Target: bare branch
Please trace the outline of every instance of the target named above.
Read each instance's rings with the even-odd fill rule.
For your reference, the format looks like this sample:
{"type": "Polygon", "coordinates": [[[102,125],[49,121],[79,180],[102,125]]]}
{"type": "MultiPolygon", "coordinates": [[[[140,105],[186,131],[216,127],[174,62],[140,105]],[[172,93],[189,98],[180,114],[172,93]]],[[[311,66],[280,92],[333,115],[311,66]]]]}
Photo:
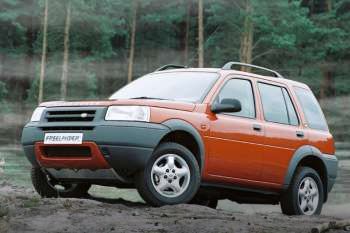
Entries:
{"type": "Polygon", "coordinates": [[[255,61],[256,59],[260,59],[259,58],[272,53],[276,50],[273,49],[269,49],[271,50],[268,50],[264,52],[253,57],[252,61],[255,61]]]}

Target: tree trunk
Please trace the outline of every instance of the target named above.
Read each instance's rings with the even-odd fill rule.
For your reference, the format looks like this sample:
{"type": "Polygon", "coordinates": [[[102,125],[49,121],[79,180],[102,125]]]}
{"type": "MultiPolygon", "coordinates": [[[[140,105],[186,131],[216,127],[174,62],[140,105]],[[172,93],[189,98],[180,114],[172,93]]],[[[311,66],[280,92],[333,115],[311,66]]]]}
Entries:
{"type": "Polygon", "coordinates": [[[315,12],[315,4],[314,0],[311,0],[307,1],[307,2],[309,9],[309,17],[312,17],[315,12]]]}
{"type": "Polygon", "coordinates": [[[66,8],[65,30],[64,33],[64,45],[63,64],[62,68],[61,85],[61,100],[65,100],[67,96],[67,90],[68,76],[68,72],[69,52],[69,38],[70,34],[71,14],[71,4],[70,0],[68,0],[66,8]]]}
{"type": "MultiPolygon", "coordinates": [[[[243,31],[241,37],[240,58],[241,63],[246,63],[251,64],[252,62],[253,48],[254,30],[254,26],[253,22],[251,18],[252,12],[252,7],[250,3],[250,0],[246,0],[246,6],[245,4],[246,10],[246,15],[244,21],[244,26],[243,31]]],[[[250,72],[252,68],[248,67],[241,67],[242,72],[243,71],[250,72]]]]}
{"type": "Polygon", "coordinates": [[[191,0],[187,0],[187,4],[186,21],[185,29],[184,46],[184,64],[189,65],[188,62],[189,64],[189,37],[190,23],[191,5],[191,0]]]}
{"type": "Polygon", "coordinates": [[[3,73],[5,65],[5,55],[2,53],[0,53],[0,80],[4,80],[3,73]]]}
{"type": "Polygon", "coordinates": [[[43,27],[43,38],[42,51],[41,68],[40,75],[39,86],[38,103],[40,104],[43,100],[43,92],[45,73],[46,64],[47,48],[47,37],[48,19],[48,0],[45,0],[44,20],[43,27]]]}
{"type": "Polygon", "coordinates": [[[134,0],[133,4],[134,3],[132,11],[132,22],[131,29],[130,48],[129,52],[128,71],[128,77],[127,81],[129,84],[132,80],[133,74],[134,52],[135,54],[135,45],[136,29],[138,4],[138,0],[134,0]]]}
{"type": "Polygon", "coordinates": [[[35,8],[35,2],[36,1],[32,0],[30,2],[30,9],[31,14],[28,15],[25,20],[27,21],[26,40],[26,45],[28,49],[27,51],[26,62],[27,71],[26,76],[21,87],[22,96],[19,98],[24,99],[25,99],[27,95],[26,89],[27,90],[30,88],[31,84],[35,78],[35,70],[34,45],[36,38],[37,31],[35,25],[34,26],[35,8]]]}
{"type": "Polygon", "coordinates": [[[203,16],[203,0],[198,0],[198,67],[200,67],[200,68],[204,66],[204,35],[203,16]]]}
{"type": "Polygon", "coordinates": [[[323,79],[321,84],[320,93],[320,98],[322,99],[327,97],[328,96],[334,96],[335,93],[334,86],[333,72],[332,71],[331,72],[329,67],[325,67],[325,70],[323,70],[323,79]]]}
{"type": "MultiPolygon", "coordinates": [[[[326,61],[325,65],[323,65],[321,66],[323,77],[323,79],[321,83],[320,92],[320,99],[325,98],[329,96],[334,96],[335,94],[334,79],[333,70],[333,66],[331,63],[327,63],[326,61]]],[[[327,9],[328,13],[330,13],[332,9],[331,6],[331,0],[328,0],[326,1],[327,5],[327,9]]],[[[327,57],[324,59],[329,60],[327,57]]]]}
{"type": "Polygon", "coordinates": [[[332,0],[326,0],[327,11],[330,12],[332,9],[332,0]]]}

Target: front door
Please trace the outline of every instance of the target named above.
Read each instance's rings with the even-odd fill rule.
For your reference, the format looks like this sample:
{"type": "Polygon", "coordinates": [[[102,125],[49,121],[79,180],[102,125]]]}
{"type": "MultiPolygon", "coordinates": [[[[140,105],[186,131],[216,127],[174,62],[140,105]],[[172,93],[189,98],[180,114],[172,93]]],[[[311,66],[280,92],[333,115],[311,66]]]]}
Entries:
{"type": "Polygon", "coordinates": [[[219,179],[225,178],[229,181],[232,181],[245,184],[248,180],[252,181],[258,179],[261,173],[261,162],[263,150],[264,130],[261,122],[257,119],[257,115],[252,80],[238,77],[228,80],[213,101],[220,101],[227,98],[240,100],[242,107],[242,111],[235,113],[220,113],[215,115],[211,121],[210,130],[210,136],[206,139],[209,146],[209,153],[207,165],[208,174],[212,177],[219,179]]]}

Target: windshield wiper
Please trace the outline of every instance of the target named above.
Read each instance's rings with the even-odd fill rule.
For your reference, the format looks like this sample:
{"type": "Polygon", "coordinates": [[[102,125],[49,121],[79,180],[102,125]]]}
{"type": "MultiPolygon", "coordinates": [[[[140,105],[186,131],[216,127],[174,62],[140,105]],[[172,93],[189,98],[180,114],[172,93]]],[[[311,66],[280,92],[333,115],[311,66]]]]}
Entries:
{"type": "Polygon", "coordinates": [[[128,98],[131,99],[148,99],[153,100],[151,99],[156,100],[168,100],[172,101],[172,99],[159,98],[155,97],[143,96],[141,96],[139,97],[128,98]]]}

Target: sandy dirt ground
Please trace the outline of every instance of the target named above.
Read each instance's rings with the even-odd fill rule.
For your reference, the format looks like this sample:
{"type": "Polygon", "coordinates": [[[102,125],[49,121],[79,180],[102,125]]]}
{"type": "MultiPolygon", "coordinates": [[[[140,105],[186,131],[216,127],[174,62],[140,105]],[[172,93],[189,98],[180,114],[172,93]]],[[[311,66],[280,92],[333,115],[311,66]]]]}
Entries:
{"type": "MultiPolygon", "coordinates": [[[[323,223],[341,220],[341,216],[295,217],[284,216],[273,208],[269,211],[264,210],[264,206],[251,212],[238,211],[216,210],[205,207],[190,205],[167,206],[159,208],[152,208],[142,203],[135,203],[117,199],[105,199],[93,197],[89,199],[42,199],[30,188],[23,188],[4,182],[0,184],[0,232],[33,232],[37,233],[60,232],[164,232],[199,232],[213,232],[217,233],[226,232],[264,232],[268,233],[281,232],[310,232],[313,227],[323,223]]],[[[246,209],[244,205],[240,205],[240,209],[246,209]]],[[[346,232],[341,230],[329,232],[346,232]]],[[[350,209],[345,206],[345,212],[350,209]]],[[[220,203],[225,206],[225,201],[220,203]]]]}

